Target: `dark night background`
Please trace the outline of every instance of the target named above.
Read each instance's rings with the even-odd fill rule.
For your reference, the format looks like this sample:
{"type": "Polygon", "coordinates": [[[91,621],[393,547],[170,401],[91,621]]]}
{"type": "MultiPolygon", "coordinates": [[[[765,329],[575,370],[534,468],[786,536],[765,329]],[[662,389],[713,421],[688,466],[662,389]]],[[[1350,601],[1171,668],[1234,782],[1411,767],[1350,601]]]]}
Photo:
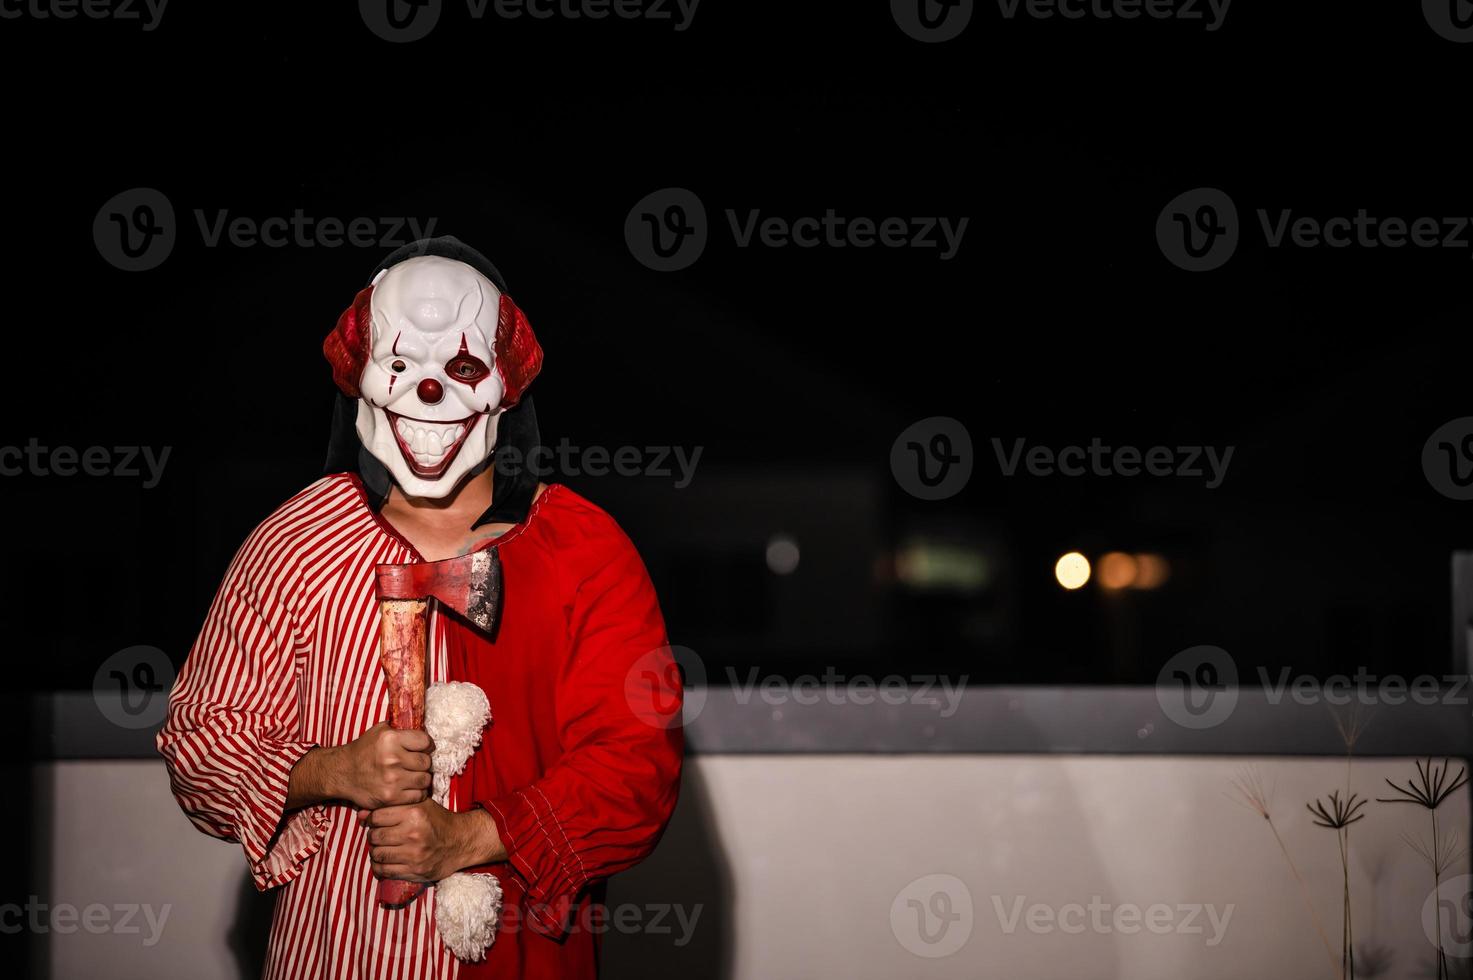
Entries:
{"type": "Polygon", "coordinates": [[[1421,471],[1422,446],[1438,425],[1469,414],[1467,308],[1473,248],[1265,248],[1255,211],[1450,217],[1473,215],[1464,100],[1473,48],[1439,38],[1418,9],[1234,4],[1219,31],[1196,22],[1008,20],[983,3],[960,39],[927,46],[900,32],[886,4],[704,2],[687,31],[644,21],[472,21],[454,4],[427,40],[392,46],[368,32],[353,5],[178,4],[154,32],[111,22],[6,20],[9,376],[0,444],[171,446],[164,479],[7,476],[7,591],[25,610],[11,641],[30,689],[89,689],[99,664],[119,648],[147,643],[182,662],[231,553],[260,518],[320,473],[333,388],[318,345],[388,247],[205,247],[194,215],[428,218],[497,261],[548,353],[534,396],[549,444],[703,447],[694,482],[676,490],[673,478],[559,477],[615,514],[646,555],[677,643],[698,651],[715,683],[726,671],[968,674],[973,683],[1151,683],[1167,657],[1197,643],[1224,647],[1244,671],[1445,673],[1450,663],[1449,555],[1473,545],[1469,506],[1437,494],[1421,471]],[[725,209],[776,214],[970,218],[960,250],[735,248],[725,209]],[[1003,478],[990,439],[1034,445],[1236,446],[1223,486],[1182,478],[1003,478]],[[692,268],[660,274],[637,263],[624,243],[624,218],[643,195],[671,185],[695,190],[710,213],[711,243],[692,268]],[[1153,226],[1169,199],[1203,185],[1230,193],[1245,225],[1237,253],[1221,270],[1187,274],[1164,259],[1153,226]],[[944,414],[966,424],[977,468],[963,493],[933,504],[906,495],[889,472],[890,445],[911,422],[944,414]],[[175,206],[179,241],[159,269],[129,274],[106,263],[93,243],[92,220],[109,197],[136,186],[160,189],[175,206]],[[1060,589],[1052,563],[1071,549],[1161,553],[1173,576],[1152,592],[1060,589]],[[986,573],[972,592],[922,591],[894,578],[893,556],[919,540],[958,549],[986,573]],[[769,573],[763,548],[777,532],[792,534],[803,554],[795,575],[769,573]]]}
{"type": "MultiPolygon", "coordinates": [[[[959,39],[922,45],[899,30],[887,3],[702,3],[687,31],[645,21],[474,21],[454,2],[428,39],[394,46],[372,35],[353,3],[274,4],[171,3],[156,31],[117,21],[3,19],[6,374],[0,445],[171,447],[160,486],[125,477],[5,476],[5,592],[20,624],[9,627],[7,704],[47,690],[89,691],[105,659],[127,646],[153,645],[181,664],[234,548],[275,506],[320,475],[334,390],[319,343],[392,243],[370,247],[205,247],[194,215],[418,218],[477,247],[499,265],[548,354],[533,391],[547,443],[702,448],[696,479],[558,477],[612,512],[641,549],[659,588],[673,641],[697,651],[713,684],[761,673],[947,674],[980,683],[1152,684],[1169,656],[1201,643],[1229,650],[1241,672],[1445,674],[1451,667],[1450,556],[1473,547],[1472,504],[1439,495],[1422,472],[1422,447],[1441,424],[1472,414],[1468,325],[1471,247],[1268,249],[1255,214],[1473,216],[1466,100],[1473,46],[1440,38],[1417,5],[1233,4],[1216,32],[1197,21],[1008,19],[983,2],[959,39]],[[766,214],[969,218],[960,253],[943,262],[934,250],[734,247],[725,209],[766,214]],[[1113,445],[1236,447],[1222,487],[1180,478],[1003,478],[990,440],[1063,448],[1097,438],[1113,445]],[[643,196],[667,186],[693,189],[710,214],[711,243],[691,268],[662,274],[637,263],[624,241],[625,217],[643,196]],[[1155,239],[1156,218],[1178,193],[1220,187],[1238,204],[1243,239],[1225,267],[1193,275],[1168,263],[1155,239]],[[964,492],[938,503],[908,496],[890,474],[890,448],[905,427],[934,415],[960,419],[974,442],[975,470],[964,492]],[[114,194],[155,187],[174,205],[179,240],[158,269],[130,274],[108,264],[93,239],[93,219],[114,194]],[[1073,549],[1159,553],[1173,574],[1155,591],[1061,590],[1052,564],[1073,549]],[[926,590],[897,577],[897,554],[946,548],[974,573],[970,590],[926,590]],[[802,549],[794,575],[771,574],[763,550],[781,532],[802,549]]],[[[33,887],[11,866],[0,881],[6,902],[33,887]]],[[[11,786],[28,779],[12,756],[11,786]]]]}

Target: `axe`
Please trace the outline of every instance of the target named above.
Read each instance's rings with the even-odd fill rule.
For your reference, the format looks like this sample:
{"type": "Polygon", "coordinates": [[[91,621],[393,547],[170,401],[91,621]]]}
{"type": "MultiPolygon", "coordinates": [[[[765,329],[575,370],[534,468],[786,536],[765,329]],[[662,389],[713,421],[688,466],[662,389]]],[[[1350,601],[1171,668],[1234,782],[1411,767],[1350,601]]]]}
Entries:
{"type": "MultiPolygon", "coordinates": [[[[411,564],[381,564],[376,566],[376,592],[380,613],[380,654],[388,691],[390,726],[402,730],[424,728],[425,717],[427,608],[432,598],[489,634],[494,628],[501,604],[502,576],[500,559],[494,546],[451,559],[411,564]]],[[[383,878],[378,883],[378,903],[387,908],[404,908],[413,902],[427,888],[423,883],[383,878]]]]}

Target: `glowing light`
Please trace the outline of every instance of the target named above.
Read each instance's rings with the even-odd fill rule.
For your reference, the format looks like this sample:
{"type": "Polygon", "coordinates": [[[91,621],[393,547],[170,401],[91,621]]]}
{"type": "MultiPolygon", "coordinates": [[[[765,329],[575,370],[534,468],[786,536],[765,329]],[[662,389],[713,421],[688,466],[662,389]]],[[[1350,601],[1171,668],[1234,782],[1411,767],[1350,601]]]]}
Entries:
{"type": "Polygon", "coordinates": [[[772,537],[766,546],[766,562],[770,571],[778,575],[789,575],[797,569],[800,559],[800,552],[796,541],[789,536],[780,534],[772,537]]]}
{"type": "Polygon", "coordinates": [[[1162,585],[1170,576],[1170,566],[1162,556],[1155,554],[1140,554],[1135,556],[1137,571],[1134,587],[1141,589],[1153,589],[1162,585]]]}
{"type": "Polygon", "coordinates": [[[1109,552],[1098,561],[1097,576],[1100,586],[1111,591],[1127,588],[1136,583],[1138,575],[1137,559],[1123,552],[1109,552]]]}
{"type": "Polygon", "coordinates": [[[1069,552],[1057,560],[1054,570],[1056,578],[1060,585],[1069,590],[1075,590],[1086,584],[1090,578],[1091,570],[1089,560],[1079,552],[1069,552]]]}
{"type": "Polygon", "coordinates": [[[985,590],[991,582],[992,568],[986,554],[974,547],[927,541],[909,541],[895,555],[895,569],[897,578],[908,587],[917,590],[975,593],[985,590]]]}

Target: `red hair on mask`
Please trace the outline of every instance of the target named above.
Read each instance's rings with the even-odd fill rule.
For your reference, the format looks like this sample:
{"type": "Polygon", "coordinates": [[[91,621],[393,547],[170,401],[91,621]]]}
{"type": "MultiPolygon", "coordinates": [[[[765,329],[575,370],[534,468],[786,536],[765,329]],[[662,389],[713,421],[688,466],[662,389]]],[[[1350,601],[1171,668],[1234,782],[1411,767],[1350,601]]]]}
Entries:
{"type": "MultiPolygon", "coordinates": [[[[539,372],[542,364],[543,352],[532,331],[529,321],[507,294],[501,295],[496,334],[494,340],[495,369],[502,379],[504,392],[500,406],[508,409],[516,404],[539,372]]],[[[323,352],[332,368],[334,382],[343,393],[354,398],[361,397],[359,383],[371,352],[371,298],[374,287],[368,286],[359,292],[323,342],[323,352]]]]}
{"type": "Polygon", "coordinates": [[[323,341],[323,352],[332,368],[334,382],[343,393],[354,398],[360,397],[359,382],[368,359],[371,345],[370,306],[373,289],[371,285],[359,291],[352,303],[340,316],[335,327],[323,341]]]}
{"type": "Polygon", "coordinates": [[[495,368],[502,378],[504,389],[502,404],[507,408],[514,406],[539,372],[542,364],[543,352],[532,331],[529,321],[508,295],[503,293],[501,297],[495,344],[495,368]]]}

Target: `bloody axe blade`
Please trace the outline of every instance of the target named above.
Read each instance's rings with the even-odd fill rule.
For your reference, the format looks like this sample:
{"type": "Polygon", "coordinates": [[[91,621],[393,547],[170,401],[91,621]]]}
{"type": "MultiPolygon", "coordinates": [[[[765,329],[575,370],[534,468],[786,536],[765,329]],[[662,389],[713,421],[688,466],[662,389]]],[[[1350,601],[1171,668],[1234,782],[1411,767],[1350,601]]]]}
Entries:
{"type": "Polygon", "coordinates": [[[502,585],[501,564],[495,547],[476,551],[463,556],[434,562],[396,565],[384,564],[376,566],[376,588],[379,601],[425,599],[433,597],[446,607],[455,611],[487,633],[493,630],[499,610],[502,585]]]}
{"type": "MultiPolygon", "coordinates": [[[[495,629],[502,597],[502,567],[495,548],[488,548],[447,560],[409,564],[382,564],[376,566],[376,592],[380,608],[380,652],[389,698],[389,721],[392,727],[403,730],[423,728],[426,679],[426,637],[428,600],[432,598],[488,633],[495,629]]],[[[383,878],[378,885],[378,900],[385,908],[402,908],[413,902],[426,889],[423,883],[383,878]]]]}

